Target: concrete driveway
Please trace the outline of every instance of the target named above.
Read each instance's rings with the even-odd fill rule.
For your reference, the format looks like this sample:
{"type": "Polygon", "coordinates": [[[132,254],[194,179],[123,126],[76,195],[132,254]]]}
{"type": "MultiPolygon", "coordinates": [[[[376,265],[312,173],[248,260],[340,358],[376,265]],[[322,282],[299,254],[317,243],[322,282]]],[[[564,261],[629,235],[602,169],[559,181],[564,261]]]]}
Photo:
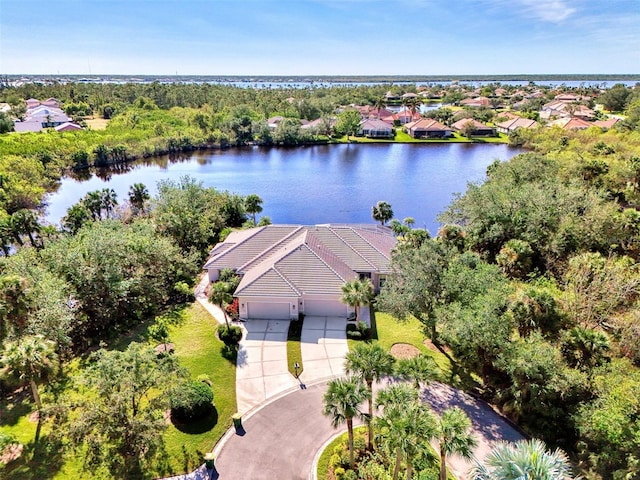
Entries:
{"type": "Polygon", "coordinates": [[[236,370],[236,391],[238,412],[242,414],[263,403],[269,398],[300,384],[288,371],[286,344],[289,321],[277,320],[250,320],[243,324],[244,334],[239,346],[236,370]]]}
{"type": "Polygon", "coordinates": [[[304,319],[301,335],[301,351],[304,370],[300,376],[301,382],[310,383],[320,380],[344,375],[344,359],[348,351],[346,336],[346,318],[332,317],[308,316],[304,319]]]}

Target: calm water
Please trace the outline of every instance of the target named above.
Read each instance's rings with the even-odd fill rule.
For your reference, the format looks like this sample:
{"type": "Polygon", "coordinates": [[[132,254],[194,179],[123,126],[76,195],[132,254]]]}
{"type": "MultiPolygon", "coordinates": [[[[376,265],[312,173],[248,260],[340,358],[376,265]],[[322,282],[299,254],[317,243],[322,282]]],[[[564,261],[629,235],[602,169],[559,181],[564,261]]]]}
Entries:
{"type": "Polygon", "coordinates": [[[496,159],[505,160],[522,151],[505,145],[433,144],[426,145],[399,144],[329,145],[292,148],[249,148],[198,152],[183,160],[173,162],[165,156],[132,165],[126,173],[114,174],[106,181],[94,176],[90,180],[81,182],[70,178],[63,179],[60,189],[48,198],[48,221],[58,223],[68,208],[90,191],[107,187],[114,188],[120,200],[126,199],[128,189],[133,183],[142,182],[155,194],[157,181],[164,179],[177,179],[184,175],[191,175],[209,186],[243,195],[258,193],[264,201],[262,214],[270,217],[274,223],[294,223],[311,224],[326,223],[371,222],[371,208],[379,199],[391,203],[396,218],[415,217],[416,227],[427,228],[432,233],[436,233],[438,226],[435,216],[448,206],[454,193],[464,191],[467,183],[482,180],[488,165],[496,159]]]}

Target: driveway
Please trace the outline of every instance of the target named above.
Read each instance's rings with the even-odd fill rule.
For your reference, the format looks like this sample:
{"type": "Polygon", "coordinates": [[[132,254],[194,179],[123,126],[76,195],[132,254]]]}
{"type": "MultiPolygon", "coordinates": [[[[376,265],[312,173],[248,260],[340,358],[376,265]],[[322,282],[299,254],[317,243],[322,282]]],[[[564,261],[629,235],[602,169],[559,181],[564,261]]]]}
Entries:
{"type": "Polygon", "coordinates": [[[238,356],[236,368],[236,392],[238,412],[242,414],[263,403],[269,398],[298,385],[298,381],[288,372],[286,344],[289,321],[279,320],[249,320],[243,324],[243,338],[239,345],[238,356]]]}
{"type": "Polygon", "coordinates": [[[301,351],[304,370],[300,376],[300,380],[304,383],[312,383],[316,381],[344,375],[344,359],[349,350],[346,339],[346,318],[334,317],[306,316],[304,320],[301,335],[301,351]]]}
{"type": "MultiPolygon", "coordinates": [[[[213,477],[222,480],[255,480],[280,479],[303,480],[311,478],[315,455],[330,438],[344,429],[336,430],[331,427],[330,419],[322,415],[323,397],[327,386],[327,382],[320,382],[303,389],[298,388],[273,400],[243,419],[243,435],[236,434],[232,428],[215,447],[217,473],[213,477]]],[[[453,406],[460,406],[471,418],[474,432],[478,440],[478,446],[473,453],[481,460],[497,440],[516,441],[524,438],[519,432],[486,404],[462,392],[441,384],[433,384],[422,391],[422,398],[438,412],[453,406]]],[[[467,478],[469,463],[457,457],[450,457],[449,467],[459,479],[467,478]]],[[[377,389],[384,386],[387,381],[376,384],[377,389]]]]}

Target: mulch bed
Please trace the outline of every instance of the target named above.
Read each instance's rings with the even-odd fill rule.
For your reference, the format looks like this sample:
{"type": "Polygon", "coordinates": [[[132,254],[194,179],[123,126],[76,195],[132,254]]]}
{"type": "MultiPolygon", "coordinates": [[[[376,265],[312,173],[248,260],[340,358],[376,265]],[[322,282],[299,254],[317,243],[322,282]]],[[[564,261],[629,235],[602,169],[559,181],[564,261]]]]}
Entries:
{"type": "Polygon", "coordinates": [[[402,343],[397,343],[392,346],[390,352],[395,358],[400,359],[414,358],[420,354],[420,350],[416,347],[410,344],[402,343]]]}

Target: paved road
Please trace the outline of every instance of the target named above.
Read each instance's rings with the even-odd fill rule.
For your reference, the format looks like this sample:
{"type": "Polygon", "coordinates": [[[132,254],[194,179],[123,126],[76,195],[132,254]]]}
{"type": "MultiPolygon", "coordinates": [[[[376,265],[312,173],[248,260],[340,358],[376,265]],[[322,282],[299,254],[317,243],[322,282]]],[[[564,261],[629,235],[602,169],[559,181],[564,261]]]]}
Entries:
{"type": "MultiPolygon", "coordinates": [[[[322,382],[280,397],[253,413],[248,419],[243,420],[245,435],[238,435],[232,432],[216,447],[216,464],[220,480],[308,479],[312,468],[314,456],[324,443],[337,433],[331,426],[328,418],[322,415],[322,398],[326,389],[326,382],[322,382]]],[[[483,458],[495,442],[501,440],[514,441],[523,438],[516,430],[484,403],[445,385],[437,384],[424,389],[422,397],[438,412],[452,406],[458,406],[465,410],[470,417],[479,443],[475,453],[478,458],[483,458]]],[[[460,479],[464,478],[471,464],[453,456],[449,466],[460,479]]]]}

